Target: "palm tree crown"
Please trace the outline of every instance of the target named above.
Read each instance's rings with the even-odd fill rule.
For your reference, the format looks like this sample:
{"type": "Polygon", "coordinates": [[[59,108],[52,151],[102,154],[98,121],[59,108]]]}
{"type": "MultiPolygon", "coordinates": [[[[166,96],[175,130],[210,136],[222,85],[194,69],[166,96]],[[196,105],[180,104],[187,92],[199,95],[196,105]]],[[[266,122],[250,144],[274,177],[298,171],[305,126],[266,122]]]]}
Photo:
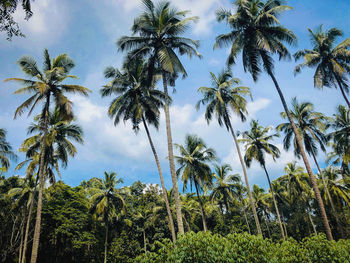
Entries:
{"type": "Polygon", "coordinates": [[[261,70],[262,66],[269,74],[273,72],[273,63],[272,54],[277,54],[280,59],[290,57],[289,52],[283,43],[294,44],[296,41],[296,37],[293,32],[280,25],[278,18],[281,13],[292,8],[283,4],[284,1],[278,0],[270,0],[266,1],[254,0],[238,0],[233,3],[236,9],[236,13],[234,14],[227,10],[221,9],[217,11],[217,20],[220,22],[225,20],[232,30],[231,32],[217,36],[214,48],[218,47],[220,48],[231,44],[231,50],[228,59],[228,65],[235,64],[237,55],[242,51],[242,55],[244,70],[252,74],[254,80],[256,81],[261,70]]]}
{"type": "MultiPolygon", "coordinates": [[[[327,139],[325,134],[327,127],[326,121],[329,119],[326,116],[319,112],[314,111],[314,107],[312,103],[308,102],[303,102],[299,103],[297,99],[293,97],[292,102],[292,108],[290,111],[290,113],[295,122],[296,126],[305,146],[306,151],[311,155],[312,154],[317,155],[318,151],[317,145],[319,145],[322,151],[326,151],[325,146],[327,139]]],[[[295,138],[291,124],[288,122],[278,125],[276,129],[285,133],[284,143],[284,147],[287,151],[290,148],[292,139],[293,139],[294,152],[295,156],[300,157],[300,149],[295,138]]],[[[282,118],[286,119],[287,117],[285,112],[281,113],[282,118]]]]}
{"type": "Polygon", "coordinates": [[[10,160],[8,159],[12,159],[14,160],[17,158],[15,154],[13,153],[12,148],[8,141],[6,139],[6,132],[4,129],[0,129],[0,163],[3,168],[4,168],[6,172],[10,165],[10,160]]]}
{"type": "Polygon", "coordinates": [[[343,32],[336,28],[332,28],[325,32],[321,24],[315,31],[308,29],[312,46],[312,49],[306,49],[299,51],[294,54],[295,59],[298,60],[304,57],[304,62],[295,67],[295,73],[299,73],[303,67],[316,68],[314,75],[314,86],[321,89],[324,87],[337,87],[338,84],[344,98],[349,106],[349,102],[345,93],[345,92],[349,92],[347,81],[346,74],[350,72],[350,55],[349,51],[350,43],[350,38],[346,39],[339,44],[335,46],[335,42],[337,38],[343,36],[343,32]]]}
{"type": "Polygon", "coordinates": [[[242,135],[243,138],[239,141],[244,143],[246,151],[244,158],[246,164],[249,168],[253,159],[254,160],[258,161],[261,166],[265,166],[265,154],[270,154],[274,161],[280,156],[279,148],[269,142],[271,140],[275,137],[279,137],[279,134],[275,133],[269,134],[273,127],[264,127],[260,125],[257,120],[251,120],[251,130],[243,132],[242,135]]]}

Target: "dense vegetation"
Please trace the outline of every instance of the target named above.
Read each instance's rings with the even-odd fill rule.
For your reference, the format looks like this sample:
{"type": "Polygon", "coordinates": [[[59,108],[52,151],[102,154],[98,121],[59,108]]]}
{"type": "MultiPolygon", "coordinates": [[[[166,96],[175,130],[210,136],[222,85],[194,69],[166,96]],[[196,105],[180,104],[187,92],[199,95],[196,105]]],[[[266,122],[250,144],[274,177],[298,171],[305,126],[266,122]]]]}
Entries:
{"type": "MultiPolygon", "coordinates": [[[[241,166],[244,184],[239,174],[234,173],[229,165],[218,161],[217,152],[195,134],[187,134],[183,145],[174,143],[172,139],[169,86],[176,86],[176,78],[188,76],[181,56],[201,57],[198,51],[199,42],[188,38],[184,34],[196,17],[188,17],[188,12],[175,9],[170,2],[154,3],[150,0],[143,0],[144,10],[134,21],[130,36],[121,36],[117,42],[118,50],[126,56],[121,68],[107,67],[104,74],[109,81],[100,91],[102,97],[111,100],[107,114],[117,126],[121,121],[130,122],[135,133],[146,132],[160,179],[160,186],[136,181],[130,186],[118,186],[124,181],[114,172],[106,171],[102,179],[95,177],[75,187],[68,186],[61,180],[62,170],[77,153],[75,144],[84,142],[82,129],[76,121],[70,94],[89,95],[90,89],[66,82],[76,79],[69,73],[76,65],[66,53],[53,58],[45,48],[42,70],[34,58],[24,55],[17,63],[29,79],[13,78],[6,79],[24,85],[14,93],[29,95],[16,111],[14,117],[18,118],[28,109],[28,116],[39,111],[28,128],[28,136],[19,149],[27,157],[17,164],[16,170],[21,176],[5,175],[9,167],[17,161],[17,157],[6,137],[6,129],[0,129],[0,162],[1,166],[0,189],[0,259],[4,262],[92,262],[350,262],[350,145],[350,119],[348,79],[350,71],[350,38],[336,44],[342,33],[338,28],[310,30],[312,49],[304,49],[294,54],[295,60],[304,59],[303,63],[296,67],[295,73],[299,73],[303,67],[315,68],[314,80],[315,88],[333,87],[338,89],[346,105],[339,105],[332,117],[316,111],[312,103],[294,98],[286,99],[274,71],[274,55],[280,60],[292,57],[287,46],[295,44],[297,39],[293,32],[281,25],[278,19],[282,12],[292,9],[281,0],[236,0],[232,11],[221,9],[217,11],[217,22],[226,22],[230,32],[217,36],[214,48],[231,47],[227,62],[218,74],[210,72],[211,82],[197,89],[203,98],[196,104],[197,109],[204,108],[206,122],[216,121],[231,134],[241,166]],[[252,120],[248,131],[236,131],[232,121],[234,115],[244,122],[249,115],[247,108],[248,98],[254,96],[254,88],[242,85],[240,80],[232,75],[232,67],[241,55],[244,68],[256,82],[263,72],[271,78],[284,109],[280,125],[264,127],[256,120],[252,120]],[[173,188],[167,190],[157,151],[149,126],[159,127],[161,110],[165,113],[169,165],[173,188]],[[305,167],[296,162],[289,162],[276,180],[271,181],[266,159],[269,155],[276,163],[282,154],[273,139],[282,136],[285,150],[293,151],[305,167]],[[248,173],[253,162],[259,163],[266,176],[268,189],[249,184],[248,173]],[[327,167],[321,169],[318,151],[327,153],[327,167]],[[178,180],[182,180],[183,190],[179,189],[178,180]],[[317,171],[312,171],[311,164],[315,164],[317,171]]],[[[18,1],[8,1],[11,14],[16,9],[18,1]]],[[[23,6],[30,16],[30,1],[23,1],[23,6]]]]}

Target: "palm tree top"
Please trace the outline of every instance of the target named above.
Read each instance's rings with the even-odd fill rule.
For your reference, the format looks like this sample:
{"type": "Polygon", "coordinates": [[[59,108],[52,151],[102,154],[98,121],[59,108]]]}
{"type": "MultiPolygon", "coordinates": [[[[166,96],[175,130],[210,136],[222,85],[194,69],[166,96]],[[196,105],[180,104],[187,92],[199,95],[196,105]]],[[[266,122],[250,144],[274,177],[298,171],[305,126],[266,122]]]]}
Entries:
{"type": "Polygon", "coordinates": [[[48,50],[44,49],[44,55],[43,68],[40,70],[35,59],[29,56],[24,56],[17,61],[17,62],[24,73],[32,79],[14,78],[9,78],[4,81],[15,81],[25,86],[25,87],[19,89],[14,92],[16,94],[29,94],[33,95],[18,107],[15,112],[15,118],[20,115],[22,115],[25,109],[29,108],[28,116],[32,113],[36,105],[40,102],[47,99],[47,96],[53,95],[56,105],[61,112],[63,116],[67,116],[68,119],[73,117],[71,107],[72,109],[72,102],[63,94],[66,93],[80,94],[88,97],[90,90],[82,86],[63,84],[64,81],[68,78],[76,79],[77,77],[73,75],[69,75],[69,73],[75,65],[72,59],[66,54],[62,54],[51,60],[48,50]]]}
{"type": "Polygon", "coordinates": [[[220,73],[216,75],[212,72],[210,72],[211,80],[211,87],[201,87],[197,90],[203,94],[203,98],[197,102],[196,107],[198,111],[201,105],[207,105],[205,113],[205,118],[209,124],[214,114],[215,114],[218,120],[219,125],[221,126],[225,123],[226,128],[229,129],[229,122],[231,111],[236,115],[240,117],[242,121],[246,121],[247,109],[246,110],[247,103],[246,96],[251,96],[250,90],[248,87],[240,86],[234,86],[240,84],[240,80],[237,78],[233,78],[231,71],[228,69],[223,69],[220,73]]]}
{"type": "Polygon", "coordinates": [[[271,132],[273,128],[269,126],[265,127],[261,126],[257,120],[252,120],[250,124],[251,129],[242,133],[242,138],[238,140],[244,143],[246,151],[244,158],[246,165],[250,168],[252,160],[258,161],[261,166],[265,167],[265,154],[270,154],[274,161],[280,157],[280,151],[277,146],[276,146],[269,142],[276,137],[280,137],[278,133],[273,133],[271,132]]]}
{"type": "Polygon", "coordinates": [[[278,18],[282,12],[293,9],[285,4],[286,1],[280,0],[269,0],[265,1],[257,0],[238,0],[234,2],[235,13],[224,9],[219,9],[216,14],[218,22],[226,21],[233,31],[228,33],[219,35],[216,39],[214,48],[221,48],[231,44],[231,50],[227,62],[230,65],[236,63],[236,58],[241,51],[242,55],[244,70],[252,74],[255,82],[261,72],[261,65],[269,73],[273,73],[273,60],[271,55],[276,54],[282,59],[290,58],[290,54],[284,43],[292,45],[296,44],[296,37],[293,32],[280,25],[278,18]]]}
{"type": "Polygon", "coordinates": [[[199,47],[199,41],[180,36],[189,29],[189,23],[197,21],[199,17],[185,17],[190,11],[181,11],[171,6],[170,1],[161,1],[155,4],[150,0],[143,0],[144,12],[135,19],[132,28],[133,36],[122,36],[117,42],[118,49],[121,51],[129,51],[130,57],[146,56],[151,60],[150,67],[151,73],[155,67],[154,65],[158,63],[159,68],[173,75],[181,74],[185,77],[187,73],[176,53],[183,55],[185,54],[191,58],[193,56],[202,57],[196,49],[199,47]]]}

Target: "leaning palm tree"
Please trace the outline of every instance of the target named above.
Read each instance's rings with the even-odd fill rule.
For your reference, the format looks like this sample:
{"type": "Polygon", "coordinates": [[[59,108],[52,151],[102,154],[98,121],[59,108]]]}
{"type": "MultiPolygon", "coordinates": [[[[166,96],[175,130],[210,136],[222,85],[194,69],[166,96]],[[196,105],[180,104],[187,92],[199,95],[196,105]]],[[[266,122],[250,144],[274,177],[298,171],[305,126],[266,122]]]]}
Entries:
{"type": "Polygon", "coordinates": [[[253,160],[257,161],[261,166],[264,170],[268,181],[276,213],[280,228],[281,234],[283,239],[285,239],[285,235],[277,203],[275,198],[275,194],[271,185],[271,181],[268,173],[266,167],[265,154],[271,155],[271,156],[274,161],[280,157],[280,152],[277,146],[274,145],[269,142],[271,140],[275,137],[280,137],[277,133],[270,134],[272,127],[262,127],[256,120],[252,120],[251,125],[250,131],[246,131],[241,134],[243,138],[238,141],[245,143],[245,154],[244,159],[246,164],[249,169],[253,160]]]}
{"type": "Polygon", "coordinates": [[[196,191],[201,211],[203,226],[204,231],[207,231],[206,219],[206,215],[200,194],[200,191],[207,185],[212,185],[212,173],[210,167],[208,163],[216,160],[216,154],[213,148],[208,148],[202,139],[194,135],[187,135],[185,139],[185,145],[174,144],[180,150],[180,155],[175,157],[176,161],[180,166],[176,172],[179,177],[181,173],[181,179],[183,183],[184,191],[185,191],[189,183],[192,191],[192,185],[194,184],[196,191]]]}
{"type": "Polygon", "coordinates": [[[350,109],[345,107],[346,106],[339,105],[336,112],[331,120],[331,127],[335,130],[329,134],[328,137],[330,140],[330,144],[332,151],[328,153],[327,159],[329,163],[331,160],[334,165],[341,165],[341,169],[343,177],[350,177],[349,163],[350,165],[350,109]]]}
{"type": "Polygon", "coordinates": [[[233,193],[233,189],[236,184],[240,182],[240,176],[237,174],[229,174],[232,170],[231,166],[228,164],[227,164],[220,165],[214,165],[214,171],[213,176],[215,179],[215,181],[211,190],[211,200],[216,199],[220,200],[222,199],[225,206],[226,212],[227,214],[229,211],[229,207],[228,203],[232,198],[233,193]]]}
{"type": "Polygon", "coordinates": [[[231,44],[231,50],[228,59],[228,64],[234,64],[239,53],[242,53],[242,57],[244,70],[249,72],[252,76],[254,81],[257,81],[259,74],[264,70],[271,78],[274,84],[288,118],[291,124],[296,137],[305,166],[311,181],[320,210],[327,236],[329,240],[333,239],[322,199],[308,159],[305,152],[302,142],[290,113],[282,91],[274,74],[274,66],[273,55],[278,55],[280,60],[290,58],[290,54],[285,44],[296,44],[296,38],[294,33],[281,25],[278,19],[282,12],[292,9],[292,8],[284,4],[285,0],[236,0],[234,3],[235,9],[235,13],[223,9],[217,11],[217,17],[218,21],[226,21],[233,31],[226,34],[219,35],[216,39],[215,47],[223,47],[231,44]]]}
{"type": "Polygon", "coordinates": [[[73,118],[72,107],[72,103],[65,95],[65,93],[77,93],[87,96],[89,91],[87,88],[77,85],[70,85],[62,83],[68,78],[77,78],[68,74],[75,65],[73,61],[66,54],[62,54],[51,60],[50,56],[47,49],[44,49],[44,56],[43,71],[40,71],[34,58],[26,56],[19,59],[18,63],[24,73],[32,78],[36,78],[37,80],[17,78],[11,78],[4,81],[15,81],[26,86],[17,90],[14,94],[23,94],[28,93],[32,95],[15,110],[15,118],[21,115],[25,109],[29,109],[29,116],[37,106],[41,104],[42,108],[41,116],[43,125],[43,134],[40,146],[39,171],[38,175],[39,179],[39,192],[38,196],[36,221],[33,241],[31,263],[36,263],[38,252],[40,234],[42,199],[45,175],[45,156],[47,135],[48,131],[50,106],[52,105],[51,100],[54,100],[55,106],[64,120],[69,120],[73,118]]]}
{"type": "Polygon", "coordinates": [[[108,262],[107,261],[108,236],[109,224],[110,220],[118,214],[120,213],[124,213],[126,204],[122,195],[117,191],[116,187],[119,183],[123,183],[123,179],[117,178],[117,174],[114,172],[109,173],[105,172],[105,177],[102,181],[100,187],[94,187],[89,189],[89,192],[92,193],[91,200],[92,203],[91,212],[98,217],[101,217],[104,222],[105,226],[105,232],[104,263],[108,262]]]}
{"type": "Polygon", "coordinates": [[[248,87],[238,86],[234,87],[232,86],[240,84],[240,79],[234,78],[229,70],[224,70],[216,76],[214,73],[210,72],[212,83],[212,87],[202,87],[198,90],[203,94],[203,98],[195,105],[198,110],[201,104],[206,105],[205,117],[208,123],[210,122],[214,113],[220,126],[225,125],[226,129],[232,134],[236,148],[238,153],[244,176],[249,198],[254,216],[255,221],[259,235],[261,232],[260,226],[250,188],[247,174],[244,162],[236,135],[231,124],[231,111],[240,117],[242,121],[245,121],[247,112],[246,107],[247,102],[245,96],[251,95],[248,87]]]}
{"type": "Polygon", "coordinates": [[[16,156],[12,150],[12,148],[8,141],[6,139],[6,132],[4,129],[0,129],[0,162],[1,166],[4,168],[4,171],[7,171],[10,165],[10,160],[16,160],[17,157],[16,156]]]}
{"type": "Polygon", "coordinates": [[[337,28],[332,28],[325,32],[321,24],[315,31],[309,30],[312,47],[312,49],[304,49],[295,53],[294,56],[296,61],[303,57],[305,62],[295,67],[295,73],[299,73],[303,67],[316,68],[314,76],[314,86],[321,89],[324,87],[335,88],[339,88],[344,99],[350,108],[350,103],[346,93],[349,93],[349,89],[347,83],[347,79],[346,75],[350,72],[350,55],[349,51],[350,43],[350,38],[346,39],[336,46],[335,45],[336,38],[343,36],[343,32],[337,28]]]}
{"type": "Polygon", "coordinates": [[[125,51],[129,51],[130,57],[144,56],[149,62],[149,66],[150,78],[155,69],[160,71],[162,75],[164,92],[167,98],[164,107],[166,123],[168,154],[171,175],[175,198],[176,212],[178,227],[180,234],[184,233],[181,211],[181,207],[174,159],[169,107],[170,102],[168,94],[168,83],[172,84],[174,78],[179,74],[186,78],[187,74],[184,66],[181,62],[178,55],[196,56],[201,57],[197,50],[199,42],[182,36],[184,32],[188,29],[190,23],[197,20],[197,17],[185,17],[190,11],[180,11],[170,5],[169,1],[161,1],[156,5],[150,0],[141,0],[145,8],[143,13],[135,19],[132,27],[133,37],[124,36],[119,39],[117,43],[120,50],[125,51]]]}
{"type": "Polygon", "coordinates": [[[114,118],[114,123],[115,125],[119,123],[122,118],[124,122],[131,120],[135,132],[138,132],[140,123],[142,123],[145,129],[156,163],[161,183],[163,196],[168,214],[169,223],[173,241],[174,243],[176,239],[175,229],[163,176],[159,160],[148,126],[151,125],[158,129],[159,125],[160,108],[164,107],[164,102],[166,98],[164,93],[148,86],[147,79],[147,64],[141,59],[131,62],[128,59],[124,64],[124,68],[120,71],[112,67],[108,67],[105,71],[105,77],[114,79],[101,89],[102,98],[114,94],[117,96],[113,100],[108,110],[108,115],[112,118],[114,118]]]}

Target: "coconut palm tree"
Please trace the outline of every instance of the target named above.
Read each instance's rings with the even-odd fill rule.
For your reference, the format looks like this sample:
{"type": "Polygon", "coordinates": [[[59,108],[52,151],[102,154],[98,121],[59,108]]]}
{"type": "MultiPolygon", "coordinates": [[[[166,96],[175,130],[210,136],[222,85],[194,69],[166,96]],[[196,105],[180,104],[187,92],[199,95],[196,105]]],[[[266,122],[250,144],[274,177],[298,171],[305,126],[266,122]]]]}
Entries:
{"type": "Polygon", "coordinates": [[[196,191],[201,211],[204,231],[207,231],[206,216],[202,200],[200,195],[200,191],[207,185],[212,185],[212,175],[210,167],[208,163],[216,160],[216,154],[213,148],[208,148],[202,139],[194,135],[187,135],[185,138],[185,145],[174,144],[180,150],[180,155],[175,157],[176,160],[180,167],[178,168],[177,173],[179,177],[181,173],[181,179],[183,183],[184,191],[186,190],[188,183],[192,191],[192,185],[194,184],[196,191]]]}
{"type": "Polygon", "coordinates": [[[335,130],[328,135],[328,139],[331,140],[330,145],[332,149],[332,152],[328,153],[327,159],[335,165],[341,165],[341,167],[343,178],[350,176],[349,163],[350,165],[350,109],[344,106],[340,105],[337,108],[337,112],[331,120],[331,127],[335,130]]]}
{"type": "Polygon", "coordinates": [[[316,68],[314,76],[314,86],[321,89],[324,87],[335,88],[339,88],[344,99],[350,108],[350,103],[346,93],[349,93],[346,74],[350,72],[350,64],[349,66],[350,56],[349,50],[350,44],[350,38],[346,39],[339,44],[335,46],[335,42],[337,38],[343,36],[343,32],[337,28],[332,28],[325,32],[321,24],[315,31],[308,29],[310,36],[310,40],[312,45],[312,49],[304,49],[297,52],[294,55],[296,61],[301,58],[305,59],[303,63],[296,66],[295,73],[299,73],[303,67],[316,68]]]}
{"type": "Polygon", "coordinates": [[[104,263],[108,262],[107,261],[108,236],[109,224],[110,220],[118,214],[121,213],[125,213],[125,207],[126,205],[123,197],[118,191],[116,187],[119,183],[123,183],[123,179],[117,178],[117,174],[114,172],[109,172],[111,173],[104,172],[105,178],[101,181],[101,185],[89,189],[89,192],[92,193],[91,200],[92,205],[91,212],[97,217],[101,217],[105,225],[105,232],[104,263]]]}
{"type": "Polygon", "coordinates": [[[212,120],[213,114],[215,114],[220,126],[225,125],[226,129],[232,134],[236,148],[238,153],[244,176],[249,198],[254,216],[255,221],[259,234],[261,234],[260,226],[255,207],[252,197],[247,174],[244,162],[236,135],[231,124],[231,116],[232,112],[240,117],[242,121],[245,121],[247,112],[246,107],[247,102],[245,96],[251,95],[248,87],[238,86],[234,87],[232,86],[240,84],[240,80],[232,77],[232,73],[228,70],[224,70],[216,76],[214,73],[210,72],[211,79],[212,83],[212,87],[203,87],[199,88],[199,92],[203,94],[203,98],[196,104],[196,108],[199,109],[201,105],[206,105],[205,117],[208,123],[212,120]]]}
{"type": "Polygon", "coordinates": [[[125,51],[129,51],[130,57],[144,56],[149,62],[149,72],[152,73],[156,69],[160,71],[162,75],[164,92],[167,98],[164,107],[166,123],[168,154],[171,175],[175,198],[176,212],[178,227],[180,234],[184,233],[181,211],[181,207],[174,159],[169,107],[170,102],[168,94],[168,84],[172,84],[171,80],[179,74],[186,78],[187,74],[184,66],[180,60],[179,55],[186,55],[191,58],[193,56],[201,57],[197,50],[199,42],[182,36],[188,28],[190,23],[197,20],[197,17],[185,17],[190,11],[180,11],[170,5],[170,1],[162,1],[155,5],[151,0],[142,0],[145,9],[143,13],[135,19],[132,28],[133,36],[124,36],[119,39],[117,43],[120,50],[125,51]]]}
{"type": "Polygon", "coordinates": [[[211,190],[211,199],[223,200],[223,204],[225,205],[225,210],[227,214],[229,211],[229,207],[228,203],[232,198],[232,192],[235,185],[240,182],[240,176],[237,174],[230,174],[231,171],[232,173],[232,167],[228,164],[227,164],[220,165],[214,165],[214,171],[213,176],[215,179],[215,181],[211,190]]]}
{"type": "Polygon", "coordinates": [[[30,224],[35,200],[35,196],[37,191],[37,183],[34,176],[30,175],[24,180],[23,184],[18,187],[12,188],[7,194],[12,197],[16,197],[15,206],[23,207],[24,211],[23,216],[24,214],[23,221],[27,220],[26,221],[25,233],[21,233],[21,243],[19,251],[19,258],[18,263],[24,263],[25,261],[28,242],[30,224]]]}
{"type": "Polygon", "coordinates": [[[258,185],[254,184],[253,187],[252,193],[255,203],[258,213],[259,215],[260,213],[260,218],[265,222],[266,228],[269,238],[271,238],[271,234],[270,229],[268,225],[268,220],[269,214],[268,210],[269,210],[268,198],[268,194],[266,194],[264,189],[259,187],[258,185]]]}
{"type": "Polygon", "coordinates": [[[159,125],[159,119],[160,113],[159,109],[164,107],[166,97],[163,92],[160,91],[148,86],[147,77],[147,64],[141,59],[133,61],[128,60],[127,58],[121,71],[112,67],[108,67],[105,71],[105,77],[114,79],[101,89],[102,98],[114,94],[118,97],[113,99],[108,110],[108,115],[112,118],[114,118],[114,123],[115,125],[119,123],[122,118],[124,122],[131,120],[135,132],[138,132],[140,123],[142,123],[145,129],[156,163],[161,183],[163,196],[166,206],[173,242],[176,241],[175,229],[169,203],[163,176],[159,160],[148,126],[148,123],[158,129],[159,125]]]}
{"type": "Polygon", "coordinates": [[[242,57],[244,70],[249,72],[252,76],[254,81],[257,81],[260,73],[264,71],[271,77],[280,98],[285,111],[295,134],[305,166],[313,186],[318,203],[328,239],[333,239],[322,199],[313,173],[296,126],[290,113],[284,96],[277,80],[274,74],[274,66],[273,55],[278,55],[279,59],[286,59],[290,58],[290,54],[285,44],[296,44],[296,37],[293,32],[281,25],[278,19],[282,12],[293,9],[283,3],[286,1],[276,0],[236,0],[234,3],[235,9],[234,13],[223,9],[217,11],[217,17],[218,21],[226,21],[232,30],[228,33],[219,35],[216,39],[215,47],[223,47],[231,44],[231,50],[228,59],[228,64],[234,64],[239,53],[242,53],[242,57]]]}
{"type": "Polygon", "coordinates": [[[275,133],[269,134],[273,127],[263,127],[255,120],[251,120],[251,127],[250,131],[246,131],[242,133],[242,137],[239,141],[245,143],[245,154],[244,159],[246,164],[249,169],[253,160],[257,161],[261,166],[264,170],[268,181],[277,217],[280,227],[281,234],[283,239],[285,239],[285,235],[277,203],[275,198],[275,194],[271,185],[271,181],[268,173],[266,167],[265,154],[271,155],[271,156],[274,161],[280,157],[280,152],[277,146],[274,145],[269,142],[271,140],[275,137],[279,137],[279,134],[275,133]]]}
{"type": "Polygon", "coordinates": [[[39,170],[39,190],[37,206],[37,211],[33,242],[32,251],[31,263],[36,263],[38,252],[40,234],[42,199],[45,175],[45,162],[46,142],[48,130],[49,115],[50,107],[52,104],[51,100],[64,119],[68,120],[73,118],[72,107],[72,103],[65,95],[65,93],[75,93],[87,96],[89,91],[87,88],[77,85],[70,85],[62,83],[68,78],[77,78],[68,74],[75,65],[73,61],[66,54],[62,54],[51,60],[48,50],[44,49],[44,56],[43,70],[40,71],[34,58],[26,56],[19,59],[18,63],[24,73],[32,78],[36,78],[37,80],[17,78],[11,78],[4,81],[15,81],[26,86],[17,90],[14,94],[23,94],[28,93],[32,95],[15,110],[15,118],[21,115],[25,109],[29,109],[29,116],[37,106],[41,104],[42,108],[41,116],[43,119],[43,134],[40,147],[39,170]]]}
{"type": "Polygon", "coordinates": [[[4,171],[7,171],[10,165],[10,160],[16,160],[17,157],[12,150],[12,148],[9,142],[7,142],[6,137],[6,130],[2,129],[0,129],[0,163],[1,165],[4,169],[4,171]]]}

